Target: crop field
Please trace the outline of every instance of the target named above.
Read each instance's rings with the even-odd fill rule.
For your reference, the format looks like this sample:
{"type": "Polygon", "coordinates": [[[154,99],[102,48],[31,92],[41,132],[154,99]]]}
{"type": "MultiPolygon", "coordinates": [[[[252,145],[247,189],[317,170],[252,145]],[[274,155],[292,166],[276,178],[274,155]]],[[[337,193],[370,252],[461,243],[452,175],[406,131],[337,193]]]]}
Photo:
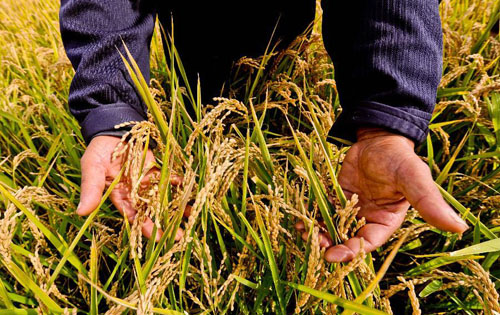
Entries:
{"type": "Polygon", "coordinates": [[[349,263],[327,263],[317,234],[328,231],[336,244],[344,242],[366,223],[358,218],[357,195],[347,200],[336,179],[349,144],[340,144],[326,135],[341,111],[337,95],[333,67],[319,36],[320,20],[282,52],[269,47],[260,57],[240,59],[234,67],[230,94],[202,106],[197,82],[186,82],[184,66],[172,40],[163,48],[159,24],[152,41],[151,82],[145,82],[132,57],[124,52],[123,59],[131,78],[149,110],[149,121],[131,122],[127,140],[118,144],[113,157],[123,159],[124,166],[106,191],[97,210],[83,218],[75,213],[80,197],[80,158],[86,148],[77,121],[68,111],[67,98],[73,70],[60,41],[58,18],[59,0],[1,0],[0,5],[0,314],[11,314],[445,314],[500,314],[500,84],[500,0],[443,0],[440,6],[444,36],[443,74],[427,140],[415,150],[429,166],[443,196],[470,226],[463,235],[443,232],[427,224],[413,208],[408,211],[404,224],[383,247],[372,253],[361,252],[349,263]],[[133,223],[123,218],[108,199],[113,188],[124,183],[130,186],[130,201],[138,212],[133,223]],[[151,142],[159,175],[151,177],[147,185],[140,184],[146,173],[144,158],[151,142]],[[164,232],[159,242],[142,237],[141,225],[148,216],[164,232]],[[305,241],[293,226],[302,220],[310,231],[305,241]],[[182,185],[173,185],[168,178],[182,176],[182,185]],[[175,240],[179,226],[184,232],[180,240],[175,240]]]}

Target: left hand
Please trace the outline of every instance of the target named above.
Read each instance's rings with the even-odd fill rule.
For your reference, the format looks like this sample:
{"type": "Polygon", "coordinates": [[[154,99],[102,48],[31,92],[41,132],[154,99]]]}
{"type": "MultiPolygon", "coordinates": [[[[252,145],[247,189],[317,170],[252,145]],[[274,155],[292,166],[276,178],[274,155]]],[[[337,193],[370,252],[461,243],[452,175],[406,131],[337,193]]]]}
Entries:
{"type": "MultiPolygon", "coordinates": [[[[384,244],[403,222],[407,211],[411,205],[417,210],[426,222],[442,230],[459,233],[463,233],[469,227],[444,200],[434,182],[428,166],[415,154],[413,141],[403,136],[392,133],[380,128],[360,128],[357,133],[358,141],[348,150],[339,174],[338,180],[348,199],[354,194],[359,195],[359,204],[360,210],[357,216],[366,218],[366,225],[359,230],[356,236],[339,245],[333,246],[328,233],[321,233],[320,246],[329,247],[325,253],[324,258],[330,262],[344,262],[353,259],[360,249],[360,237],[364,238],[364,250],[369,253],[384,244]]],[[[303,222],[298,222],[295,226],[302,234],[303,239],[307,240],[307,233],[303,222]]]]}

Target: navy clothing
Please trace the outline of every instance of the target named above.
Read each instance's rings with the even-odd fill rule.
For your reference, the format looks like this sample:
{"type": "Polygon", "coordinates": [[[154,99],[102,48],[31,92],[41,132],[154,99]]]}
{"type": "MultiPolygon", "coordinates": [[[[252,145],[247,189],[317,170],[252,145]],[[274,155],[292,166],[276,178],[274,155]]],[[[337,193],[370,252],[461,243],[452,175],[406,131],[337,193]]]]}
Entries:
{"type": "MultiPolygon", "coordinates": [[[[137,93],[120,58],[117,47],[123,52],[121,39],[126,43],[148,82],[150,45],[156,15],[168,30],[173,17],[175,42],[189,76],[192,80],[199,72],[204,95],[214,96],[221,84],[229,74],[230,63],[243,56],[258,56],[263,52],[278,21],[276,36],[285,45],[302,32],[313,19],[315,0],[303,0],[292,2],[284,0],[223,1],[164,1],[168,4],[146,0],[61,0],[60,27],[65,50],[75,70],[68,101],[71,112],[80,123],[84,139],[88,143],[97,134],[120,134],[124,132],[114,130],[114,125],[128,121],[146,120],[146,107],[137,93]]],[[[352,1],[322,0],[324,44],[334,63],[338,91],[343,111],[330,132],[333,136],[355,141],[355,132],[358,126],[369,125],[387,128],[419,142],[424,140],[428,131],[428,125],[435,102],[437,87],[441,77],[442,57],[442,33],[437,0],[360,0],[352,1]]]]}

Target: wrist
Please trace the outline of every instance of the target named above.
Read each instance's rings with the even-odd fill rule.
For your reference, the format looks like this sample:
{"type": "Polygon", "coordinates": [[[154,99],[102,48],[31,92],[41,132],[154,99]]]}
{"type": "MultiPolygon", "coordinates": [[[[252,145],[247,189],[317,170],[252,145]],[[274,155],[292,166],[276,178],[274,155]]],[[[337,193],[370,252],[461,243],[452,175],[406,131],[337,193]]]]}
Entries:
{"type": "Polygon", "coordinates": [[[413,148],[415,147],[415,142],[411,139],[402,135],[381,127],[374,127],[360,126],[356,131],[357,142],[363,141],[365,140],[386,137],[395,137],[405,141],[413,148]]]}

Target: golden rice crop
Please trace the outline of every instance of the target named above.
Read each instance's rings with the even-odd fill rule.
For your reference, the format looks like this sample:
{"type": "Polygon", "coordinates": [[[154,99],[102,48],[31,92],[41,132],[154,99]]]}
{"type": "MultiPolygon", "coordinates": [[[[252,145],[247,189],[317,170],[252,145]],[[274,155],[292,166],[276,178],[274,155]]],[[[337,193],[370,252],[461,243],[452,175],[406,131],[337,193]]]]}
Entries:
{"type": "MultiPolygon", "coordinates": [[[[338,243],[352,236],[366,222],[357,219],[357,195],[345,201],[335,177],[349,146],[336,147],[326,135],[341,110],[337,96],[332,65],[322,45],[317,24],[283,51],[270,50],[261,57],[246,57],[236,62],[231,93],[202,106],[197,96],[197,82],[186,82],[173,42],[163,49],[158,26],[152,41],[152,80],[142,95],[151,111],[146,122],[130,122],[131,129],[113,155],[125,162],[120,177],[130,189],[132,202],[138,213],[132,225],[104,198],[96,214],[81,218],[74,213],[79,196],[80,158],[85,148],[76,120],[68,113],[66,101],[72,71],[59,39],[56,1],[27,0],[22,2],[3,0],[0,9],[0,314],[73,313],[107,314],[258,313],[361,313],[365,314],[500,313],[498,289],[500,285],[499,203],[500,87],[500,46],[498,27],[500,0],[443,0],[441,7],[445,43],[444,73],[427,141],[416,150],[429,165],[445,199],[474,227],[461,236],[440,232],[424,222],[415,210],[409,210],[404,224],[386,245],[370,255],[361,251],[351,262],[333,265],[323,260],[317,235],[328,229],[318,221],[328,212],[338,243]],[[144,152],[152,141],[157,144],[153,150],[160,173],[145,186],[140,184],[147,171],[143,167],[144,152]],[[158,244],[141,236],[141,223],[147,216],[165,232],[158,244]],[[301,219],[309,228],[308,241],[303,241],[293,227],[301,219]],[[174,187],[167,180],[171,175],[182,176],[182,185],[174,187]],[[185,230],[181,241],[174,241],[178,226],[185,230]],[[194,106],[197,117],[189,116],[186,107],[194,106]]],[[[142,86],[141,74],[134,71],[134,60],[124,56],[132,77],[142,86]]]]}

